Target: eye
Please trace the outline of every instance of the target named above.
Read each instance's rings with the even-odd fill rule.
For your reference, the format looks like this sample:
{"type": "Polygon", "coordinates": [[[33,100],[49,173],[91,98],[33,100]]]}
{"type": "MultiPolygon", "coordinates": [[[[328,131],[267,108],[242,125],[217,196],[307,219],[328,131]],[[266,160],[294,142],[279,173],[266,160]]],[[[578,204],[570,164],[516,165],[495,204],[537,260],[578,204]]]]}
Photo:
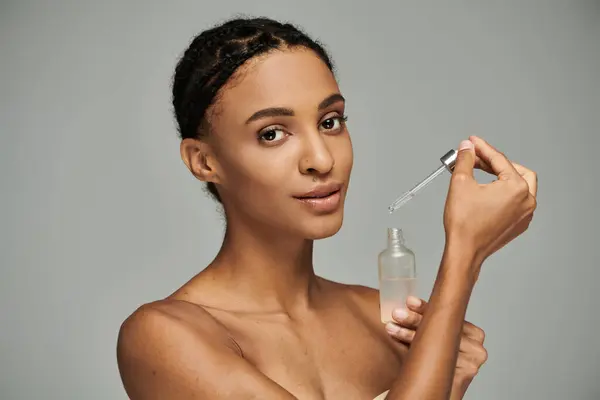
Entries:
{"type": "Polygon", "coordinates": [[[284,130],[277,128],[271,128],[267,130],[262,132],[259,136],[259,140],[263,142],[270,143],[278,142],[286,137],[286,133],[284,130]]]}
{"type": "Polygon", "coordinates": [[[322,128],[323,129],[327,131],[331,131],[335,132],[340,130],[344,127],[343,126],[347,119],[346,117],[334,116],[336,117],[331,117],[326,119],[320,124],[322,128]]]}

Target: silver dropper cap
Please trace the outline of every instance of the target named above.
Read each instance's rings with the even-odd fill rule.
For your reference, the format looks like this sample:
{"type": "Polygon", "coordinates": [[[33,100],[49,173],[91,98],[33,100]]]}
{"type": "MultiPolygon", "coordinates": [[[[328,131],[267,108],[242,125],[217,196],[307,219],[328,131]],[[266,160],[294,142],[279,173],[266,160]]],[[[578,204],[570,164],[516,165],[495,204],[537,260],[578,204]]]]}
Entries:
{"type": "Polygon", "coordinates": [[[447,170],[452,173],[454,169],[458,153],[456,150],[452,149],[449,151],[440,158],[440,160],[447,170]]]}

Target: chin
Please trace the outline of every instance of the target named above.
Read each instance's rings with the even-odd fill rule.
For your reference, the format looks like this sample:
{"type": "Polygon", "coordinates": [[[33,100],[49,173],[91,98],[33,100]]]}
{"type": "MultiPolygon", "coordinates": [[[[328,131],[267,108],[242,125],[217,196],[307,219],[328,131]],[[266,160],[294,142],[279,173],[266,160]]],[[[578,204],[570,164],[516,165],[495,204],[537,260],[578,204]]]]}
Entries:
{"type": "Polygon", "coordinates": [[[303,223],[300,228],[305,238],[311,240],[316,240],[328,238],[335,235],[341,229],[343,221],[343,213],[341,210],[335,214],[315,216],[310,216],[303,219],[303,223]]]}

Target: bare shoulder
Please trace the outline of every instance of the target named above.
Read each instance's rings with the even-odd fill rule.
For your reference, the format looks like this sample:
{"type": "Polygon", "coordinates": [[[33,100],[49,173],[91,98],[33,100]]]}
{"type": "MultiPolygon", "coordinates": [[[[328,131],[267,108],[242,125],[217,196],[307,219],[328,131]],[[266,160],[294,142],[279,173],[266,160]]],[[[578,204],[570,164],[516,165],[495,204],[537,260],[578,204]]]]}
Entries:
{"type": "MultiPolygon", "coordinates": [[[[225,327],[222,325],[200,306],[185,301],[169,299],[165,299],[143,305],[133,312],[122,324],[119,333],[117,346],[118,354],[126,356],[128,351],[135,351],[140,342],[146,342],[152,341],[163,342],[174,335],[196,342],[201,341],[221,344],[238,353],[240,352],[225,327]]],[[[152,350],[146,347],[142,351],[152,350]]]]}
{"type": "Polygon", "coordinates": [[[378,303],[379,299],[379,290],[374,288],[362,285],[352,284],[354,285],[346,285],[349,292],[354,296],[361,301],[368,303],[378,303]]]}
{"type": "Polygon", "coordinates": [[[135,386],[135,382],[142,376],[156,375],[159,363],[168,363],[180,356],[184,356],[183,351],[204,353],[208,350],[213,351],[231,351],[232,355],[239,354],[227,332],[210,314],[198,306],[184,301],[166,299],[143,305],[133,312],[122,324],[119,331],[117,343],[117,360],[122,379],[126,389],[135,386]]]}
{"type": "Polygon", "coordinates": [[[178,300],[162,300],[141,306],[124,321],[119,332],[117,344],[117,360],[123,384],[130,400],[169,398],[187,399],[208,397],[212,398],[225,393],[243,398],[264,390],[272,395],[276,394],[283,398],[289,394],[269,380],[243,359],[239,350],[226,328],[201,307],[194,304],[178,300]]]}
{"type": "Polygon", "coordinates": [[[370,317],[378,318],[379,312],[379,290],[368,286],[355,284],[350,284],[328,281],[330,285],[334,286],[336,290],[344,294],[344,297],[351,301],[354,304],[363,312],[370,317]]]}
{"type": "Polygon", "coordinates": [[[368,286],[355,284],[341,284],[343,288],[351,298],[363,306],[368,307],[378,306],[379,302],[379,290],[368,286]]]}

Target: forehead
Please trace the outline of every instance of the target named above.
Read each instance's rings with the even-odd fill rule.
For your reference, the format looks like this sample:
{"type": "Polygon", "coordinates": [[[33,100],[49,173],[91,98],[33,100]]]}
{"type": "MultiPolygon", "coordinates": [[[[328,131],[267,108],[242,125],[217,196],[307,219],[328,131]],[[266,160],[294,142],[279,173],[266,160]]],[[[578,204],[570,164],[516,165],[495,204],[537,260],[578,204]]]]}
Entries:
{"type": "Polygon", "coordinates": [[[232,84],[223,91],[219,101],[222,107],[219,114],[238,120],[245,120],[257,110],[274,106],[291,108],[298,111],[307,110],[315,111],[318,104],[328,96],[340,90],[332,73],[327,66],[313,51],[305,49],[292,49],[290,50],[277,50],[263,56],[255,58],[241,68],[232,79],[232,84]]]}

